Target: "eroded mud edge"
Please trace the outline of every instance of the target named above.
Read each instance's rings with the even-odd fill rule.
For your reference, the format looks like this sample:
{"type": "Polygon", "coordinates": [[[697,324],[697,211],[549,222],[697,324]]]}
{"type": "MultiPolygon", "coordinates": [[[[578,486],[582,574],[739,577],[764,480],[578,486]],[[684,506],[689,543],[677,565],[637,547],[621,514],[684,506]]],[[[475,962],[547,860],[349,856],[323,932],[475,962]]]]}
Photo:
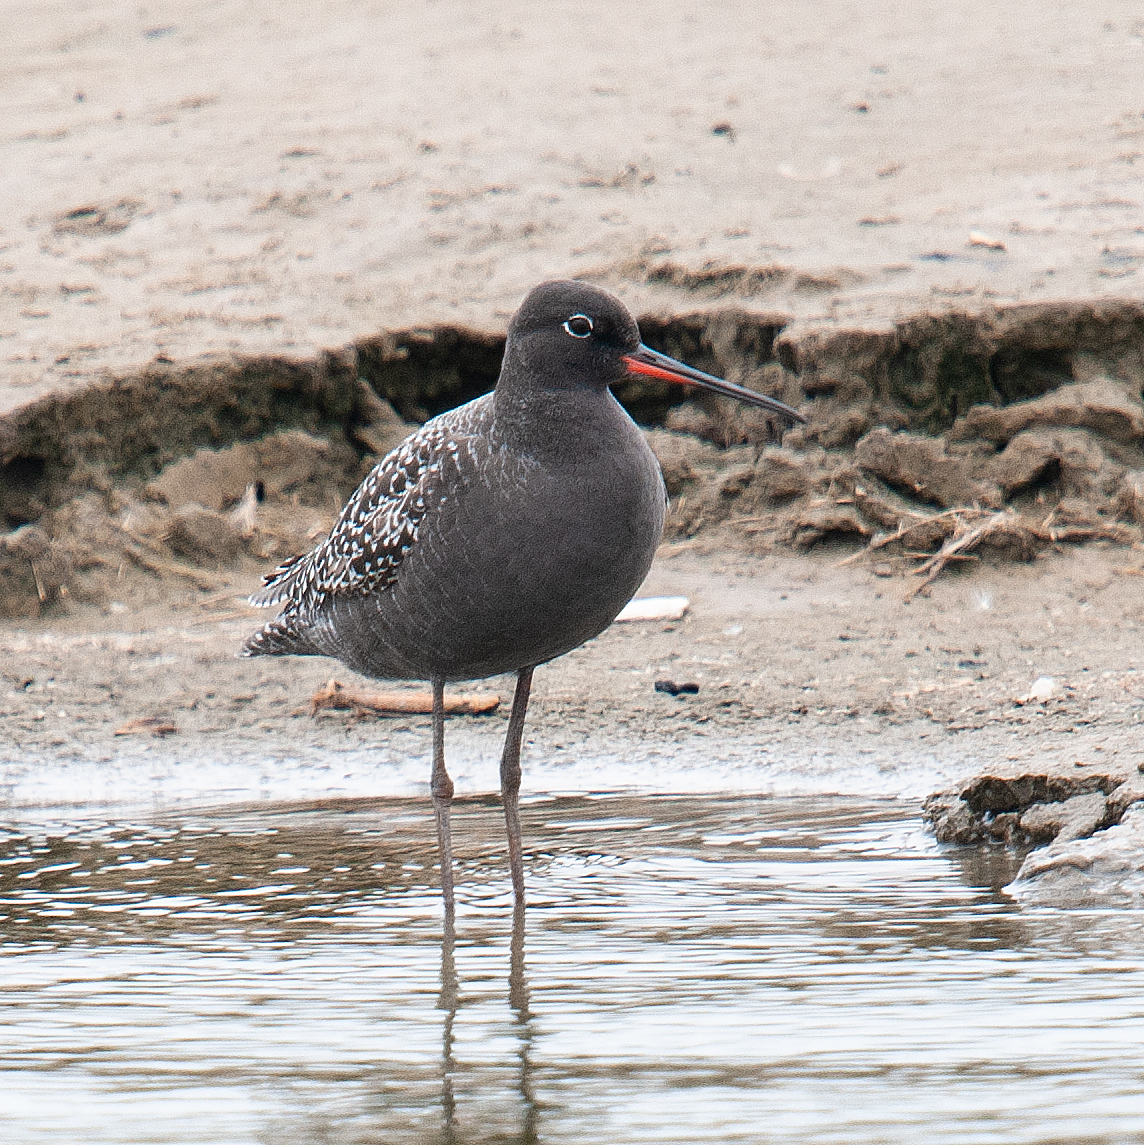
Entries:
{"type": "MultiPolygon", "coordinates": [[[[792,327],[784,318],[729,307],[641,319],[645,340],[673,355],[799,406],[809,422],[784,433],[762,412],[707,394],[694,401],[676,387],[628,384],[617,394],[647,431],[672,499],[666,536],[757,554],[831,540],[867,545],[862,555],[881,577],[921,571],[915,592],[953,560],[973,562],[981,551],[1029,561],[1049,545],[1097,539],[1130,545],[1144,538],[1144,305],[1065,303],[915,317],[879,331],[792,327]]],[[[496,382],[504,336],[450,325],[383,333],[309,359],[258,357],[153,362],[142,369],[31,403],[0,421],[0,617],[36,616],[70,599],[105,604],[120,591],[126,567],[160,585],[172,576],[209,591],[228,570],[251,572],[308,548],[327,527],[369,466],[423,419],[486,391],[496,382]]]]}
{"type": "MultiPolygon", "coordinates": [[[[149,479],[172,461],[203,446],[219,448],[288,427],[344,436],[363,454],[370,451],[357,432],[372,416],[356,380],[361,376],[408,421],[417,421],[488,390],[496,379],[504,335],[445,325],[385,333],[311,359],[236,357],[177,363],[159,360],[128,374],[98,377],[76,392],[39,399],[0,418],[0,512],[8,529],[27,524],[84,490],[104,491],[110,481],[149,479]]],[[[880,330],[798,329],[784,317],[724,309],[671,316],[643,316],[641,324],[647,342],[705,368],[716,370],[798,404],[812,419],[794,445],[844,451],[875,425],[933,435],[947,432],[973,404],[1002,406],[1041,395],[1100,371],[1129,383],[1138,396],[1144,383],[1144,303],[1129,300],[1022,305],[978,313],[921,314],[880,330]]],[[[660,425],[681,394],[635,384],[618,395],[642,424],[660,425]]],[[[750,425],[704,427],[723,446],[759,439],[760,429],[750,425]]]]}

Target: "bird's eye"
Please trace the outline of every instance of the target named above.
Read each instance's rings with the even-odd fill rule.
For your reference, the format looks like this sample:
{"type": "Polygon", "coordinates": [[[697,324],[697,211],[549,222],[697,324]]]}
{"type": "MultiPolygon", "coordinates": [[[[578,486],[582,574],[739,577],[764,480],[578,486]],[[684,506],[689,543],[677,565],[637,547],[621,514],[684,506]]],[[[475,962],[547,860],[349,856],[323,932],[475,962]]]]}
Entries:
{"type": "Polygon", "coordinates": [[[574,314],[563,323],[563,327],[570,336],[577,338],[586,338],[590,336],[594,328],[593,321],[585,314],[574,314]]]}

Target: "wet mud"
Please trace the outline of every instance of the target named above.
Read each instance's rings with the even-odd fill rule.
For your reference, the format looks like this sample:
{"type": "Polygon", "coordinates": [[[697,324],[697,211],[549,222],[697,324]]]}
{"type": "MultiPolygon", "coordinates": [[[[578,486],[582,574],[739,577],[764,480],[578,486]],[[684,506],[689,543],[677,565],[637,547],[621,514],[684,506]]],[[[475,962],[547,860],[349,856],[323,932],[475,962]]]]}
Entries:
{"type": "Polygon", "coordinates": [[[163,18],[103,0],[51,7],[18,0],[0,49],[0,89],[10,96],[0,243],[0,928],[4,942],[0,1118],[20,1140],[520,1143],[716,1139],[793,1143],[1140,1140],[1140,932],[1144,844],[1144,307],[1140,303],[1140,14],[1121,0],[1051,10],[1032,1],[900,14],[894,5],[825,6],[809,28],[804,6],[599,6],[554,13],[537,6],[303,4],[165,5],[163,18]],[[529,286],[554,275],[581,276],[622,294],[652,346],[800,407],[810,422],[788,434],[742,407],[634,383],[617,394],[650,437],[672,496],[666,539],[643,592],[690,598],[682,618],[619,625],[538,673],[523,755],[529,916],[512,918],[496,774],[510,680],[481,681],[447,725],[460,885],[457,943],[443,943],[429,797],[429,722],[411,685],[384,714],[356,700],[364,686],[328,660],[237,661],[233,653],[263,617],[244,602],[264,571],[320,538],[359,479],[413,425],[492,387],[509,316],[529,286]]]}
{"type": "MultiPolygon", "coordinates": [[[[694,608],[682,625],[643,626],[633,645],[616,630],[550,670],[561,683],[536,706],[544,743],[573,738],[606,754],[638,724],[647,736],[678,740],[677,725],[730,738],[742,758],[822,729],[836,751],[861,753],[873,733],[890,759],[927,738],[918,719],[979,739],[968,756],[929,774],[967,780],[972,758],[984,769],[969,799],[956,787],[931,801],[930,818],[940,838],[961,844],[1061,847],[1097,834],[1114,842],[1134,789],[1120,770],[1080,784],[1066,761],[1064,787],[990,785],[990,762],[1007,735],[1057,754],[1062,736],[1083,736],[1111,759],[1128,748],[1137,717],[1131,640],[1141,613],[1140,525],[1144,518],[1144,375],[1139,308],[1080,305],[901,323],[891,334],[797,339],[779,322],[721,310],[644,323],[645,337],[658,348],[798,405],[810,421],[780,439],[770,421],[728,403],[632,385],[618,394],[645,426],[671,496],[666,542],[648,591],[688,591],[694,608]],[[594,655],[622,674],[630,652],[651,672],[657,700],[580,676],[594,655]],[[711,657],[680,655],[680,644],[733,644],[748,676],[689,669],[711,657]],[[936,661],[928,681],[907,661],[923,652],[936,661]],[[1032,680],[1055,678],[1051,693],[1028,703],[1032,680]],[[815,595],[830,611],[789,607],[815,595]],[[851,651],[860,650],[862,675],[846,665],[851,651]],[[957,394],[983,399],[962,411],[957,394]]],[[[498,370],[502,339],[450,326],[383,335],[308,363],[267,360],[163,367],[32,404],[7,418],[3,505],[10,531],[0,536],[0,610],[11,625],[10,699],[1,716],[24,747],[91,759],[130,756],[129,738],[177,736],[194,759],[212,756],[219,731],[257,728],[276,740],[329,683],[327,664],[269,672],[222,662],[257,620],[241,601],[267,567],[312,545],[368,468],[419,420],[488,389],[498,370]],[[122,651],[137,669],[145,646],[150,663],[142,676],[123,678],[122,651]],[[67,662],[82,644],[91,670],[67,662]]]]}
{"type": "Polygon", "coordinates": [[[933,793],[924,802],[924,815],[939,841],[961,845],[1002,845],[1011,852],[1028,853],[1009,890],[1020,899],[1072,906],[1106,903],[1137,906],[1144,891],[1144,864],[1141,843],[1144,820],[1144,778],[1137,769],[1104,758],[1097,762],[1074,760],[1071,765],[1047,761],[1039,768],[1007,766],[987,769],[955,789],[933,793]]]}

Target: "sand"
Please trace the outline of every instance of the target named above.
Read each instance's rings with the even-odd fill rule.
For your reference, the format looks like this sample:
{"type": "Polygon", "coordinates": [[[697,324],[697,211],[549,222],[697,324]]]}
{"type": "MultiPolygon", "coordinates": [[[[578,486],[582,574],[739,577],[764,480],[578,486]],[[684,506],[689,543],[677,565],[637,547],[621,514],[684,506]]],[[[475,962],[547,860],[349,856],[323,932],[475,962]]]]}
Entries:
{"type": "Polygon", "coordinates": [[[1144,257],[1139,166],[1144,150],[1144,18],[1131,0],[1048,7],[1033,1],[944,5],[578,3],[573,5],[426,3],[166,0],[137,8],[103,0],[13,0],[0,49],[0,97],[6,109],[0,146],[0,412],[161,356],[181,361],[208,351],[311,353],[386,328],[451,321],[500,330],[525,289],[547,276],[588,275],[619,290],[639,314],[737,303],[828,328],[878,326],[906,313],[1040,300],[1139,296],[1137,269],[1144,257]]]}

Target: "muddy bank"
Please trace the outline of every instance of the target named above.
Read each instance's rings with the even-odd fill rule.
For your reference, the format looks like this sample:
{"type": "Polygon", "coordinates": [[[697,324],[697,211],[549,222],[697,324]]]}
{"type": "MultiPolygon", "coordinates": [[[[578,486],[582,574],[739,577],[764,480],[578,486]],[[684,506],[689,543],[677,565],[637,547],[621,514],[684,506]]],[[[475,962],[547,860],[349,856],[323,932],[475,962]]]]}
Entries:
{"type": "MultiPolygon", "coordinates": [[[[632,385],[618,394],[645,427],[672,496],[665,545],[647,591],[684,592],[694,603],[683,623],[621,626],[546,670],[535,704],[536,790],[632,785],[649,790],[825,791],[919,796],[947,784],[926,806],[939,839],[1030,851],[1011,893],[1061,903],[1133,899],[1138,873],[1140,666],[1132,653],[1144,607],[1144,364],[1144,312],[1135,304],[1075,304],[910,319],[881,333],[799,334],[780,319],[724,309],[642,320],[646,339],[667,352],[798,405],[809,423],[781,437],[766,419],[725,402],[632,385]]],[[[231,656],[258,618],[242,601],[268,567],[314,543],[369,467],[419,421],[489,388],[499,365],[503,336],[448,326],[383,334],[311,360],[259,359],[164,364],[26,406],[5,418],[0,577],[7,687],[0,720],[20,755],[0,768],[0,787],[15,804],[76,799],[159,802],[420,792],[428,721],[413,715],[379,722],[355,710],[312,716],[310,699],[337,670],[323,661],[254,667],[231,656]]],[[[503,712],[465,723],[452,732],[460,790],[492,790],[503,712]]]]}
{"type": "MultiPolygon", "coordinates": [[[[484,13],[448,0],[423,11],[285,2],[220,8],[170,0],[161,18],[98,0],[80,8],[28,6],[0,47],[13,112],[1,143],[7,216],[0,222],[0,596],[7,679],[0,719],[29,764],[11,764],[12,792],[40,769],[86,759],[95,792],[116,760],[145,760],[175,744],[188,766],[267,745],[265,780],[293,750],[319,761],[355,742],[366,756],[380,725],[296,716],[330,667],[301,662],[268,676],[228,654],[253,619],[240,601],[264,569],[316,540],[363,473],[410,426],[491,386],[509,314],[530,285],[561,273],[617,289],[658,348],[799,405],[811,423],[778,441],[773,426],[738,408],[634,387],[619,394],[652,438],[673,497],[658,587],[692,594],[695,610],[676,628],[613,632],[553,668],[537,745],[553,759],[633,752],[637,742],[737,744],[741,758],[808,760],[807,741],[830,744],[866,784],[926,756],[903,790],[929,791],[1014,754],[1135,751],[1144,481],[1144,310],[1139,303],[1140,14],[1119,0],[1049,13],[1034,2],[919,12],[903,27],[895,5],[825,6],[811,28],[801,4],[737,10],[579,6],[572,24],[614,28],[615,36],[569,35],[569,15],[512,3],[484,13]],[[699,693],[646,694],[646,667],[699,693]],[[1023,703],[1040,675],[1057,681],[1051,702],[1023,703]],[[659,61],[632,79],[632,58],[659,61]]],[[[391,765],[424,731],[415,719],[394,736],[391,765]]],[[[365,789],[377,774],[363,761],[354,773],[365,789]]],[[[1091,838],[1118,838],[1132,816],[1091,838]]]]}
{"type": "MultiPolygon", "coordinates": [[[[953,572],[907,604],[897,586],[862,566],[837,567],[837,554],[749,556],[677,541],[664,547],[645,590],[689,596],[692,606],[682,621],[621,624],[539,673],[529,731],[533,783],[592,787],[593,767],[609,759],[608,782],[691,784],[683,789],[827,790],[922,796],[1008,760],[1030,770],[1046,760],[1072,765],[1107,758],[1130,770],[1142,759],[1139,730],[1144,704],[1138,637],[1144,614],[1144,580],[1116,549],[1074,548],[1021,565],[985,563],[969,576],[953,572]],[[1045,702],[1024,702],[1039,677],[1053,679],[1053,695],[1045,702]],[[664,679],[698,687],[673,696],[655,688],[664,679]]],[[[226,572],[223,584],[209,593],[178,579],[155,596],[155,578],[123,576],[107,606],[74,605],[68,614],[6,623],[2,628],[3,688],[0,719],[6,741],[16,746],[10,793],[80,761],[113,776],[132,759],[153,765],[255,758],[275,792],[291,782],[289,760],[309,760],[330,792],[379,784],[399,760],[420,785],[427,775],[427,717],[362,718],[341,710],[311,716],[310,698],[332,676],[353,681],[338,665],[322,659],[235,660],[235,649],[264,614],[242,603],[258,575],[226,572]],[[115,735],[140,717],[157,723],[115,735]]],[[[450,740],[476,768],[468,790],[493,790],[504,712],[450,720],[450,740]]],[[[506,697],[504,680],[483,686],[506,697]]]]}
{"type": "MultiPolygon", "coordinates": [[[[692,606],[681,621],[621,624],[538,673],[527,734],[525,790],[538,792],[613,789],[890,795],[919,799],[934,791],[1008,791],[1009,784],[976,781],[975,776],[1054,774],[1068,777],[1059,788],[1037,781],[1010,806],[974,796],[976,840],[1019,852],[1037,840],[1002,827],[1038,822],[1039,839],[1082,809],[1093,829],[1120,816],[1143,756],[1144,664],[1138,642],[1144,618],[1144,571],[1139,552],[1103,543],[1047,549],[1034,562],[1014,563],[987,556],[970,570],[951,569],[925,594],[906,599],[906,584],[865,563],[839,564],[847,550],[827,543],[800,554],[786,547],[761,556],[726,547],[714,532],[665,543],[644,592],[687,595],[692,606]]],[[[244,602],[266,563],[244,549],[230,566],[193,565],[158,541],[136,561],[104,569],[103,603],[70,598],[35,615],[0,624],[0,735],[11,749],[0,763],[0,789],[9,805],[137,804],[160,806],[274,799],[423,794],[429,771],[429,719],[413,713],[384,718],[349,710],[312,711],[311,699],[333,677],[353,685],[353,675],[323,659],[235,660],[241,641],[265,616],[244,602]]],[[[493,792],[507,704],[496,711],[449,719],[450,762],[461,794],[493,792]]],[[[1110,847],[1104,864],[1063,861],[1054,869],[1110,895],[1124,882],[1111,865],[1135,863],[1131,812],[1120,825],[1069,845],[1110,847]]],[[[511,681],[491,679],[476,690],[508,699],[511,681]]],[[[1052,884],[1032,877],[1012,887],[1019,894],[1052,884]]]]}
{"type": "MultiPolygon", "coordinates": [[[[1136,544],[1144,511],[1144,308],[1126,302],[1061,304],[909,319],[881,332],[818,333],[792,331],[782,318],[723,309],[642,320],[646,341],[690,362],[781,398],[803,410],[809,423],[784,434],[762,414],[713,397],[694,401],[668,386],[625,385],[617,395],[648,430],[673,499],[666,534],[754,553],[840,542],[868,546],[865,556],[883,574],[922,572],[919,588],[955,561],[975,560],[982,550],[1025,561],[1052,545],[1093,539],[1136,544]]],[[[379,335],[307,361],[271,358],[157,364],[69,395],[45,397],[0,419],[0,510],[9,530],[0,537],[3,614],[28,616],[72,598],[106,604],[125,564],[157,578],[180,577],[210,589],[223,568],[243,569],[302,550],[326,527],[358,480],[414,423],[487,390],[496,380],[504,335],[441,326],[379,335]]]]}

